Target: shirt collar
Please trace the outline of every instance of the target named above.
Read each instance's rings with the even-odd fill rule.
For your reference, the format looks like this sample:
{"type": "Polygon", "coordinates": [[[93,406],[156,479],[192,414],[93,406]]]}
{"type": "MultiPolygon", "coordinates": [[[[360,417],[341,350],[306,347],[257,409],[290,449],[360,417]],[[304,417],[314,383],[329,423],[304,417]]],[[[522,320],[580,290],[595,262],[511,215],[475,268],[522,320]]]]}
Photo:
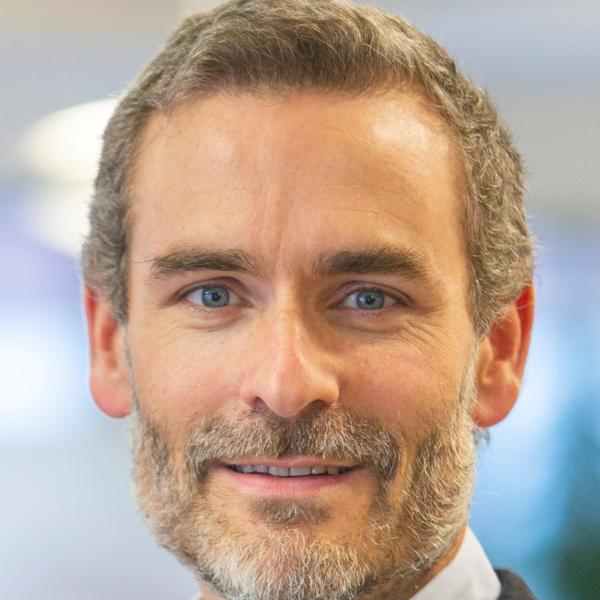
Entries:
{"type": "Polygon", "coordinates": [[[446,600],[497,600],[501,592],[501,586],[497,576],[483,549],[472,531],[468,527],[459,551],[450,563],[443,569],[424,587],[417,594],[413,596],[412,600],[438,600],[442,597],[446,600]]]}

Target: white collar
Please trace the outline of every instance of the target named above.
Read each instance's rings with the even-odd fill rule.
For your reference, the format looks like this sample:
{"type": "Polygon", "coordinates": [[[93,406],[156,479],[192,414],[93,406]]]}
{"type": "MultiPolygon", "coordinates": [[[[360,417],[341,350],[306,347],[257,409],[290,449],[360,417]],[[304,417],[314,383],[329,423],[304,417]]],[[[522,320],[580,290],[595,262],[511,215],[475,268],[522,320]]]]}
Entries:
{"type": "Polygon", "coordinates": [[[484,551],[471,529],[467,528],[462,544],[458,552],[451,562],[434,577],[428,584],[412,597],[412,600],[497,600],[501,592],[501,586],[497,576],[484,551]]]}
{"type": "MultiPolygon", "coordinates": [[[[462,544],[458,552],[451,562],[443,569],[423,588],[411,599],[413,600],[498,600],[501,592],[501,586],[497,576],[484,551],[471,529],[467,528],[462,544]]],[[[192,600],[201,600],[201,596],[197,596],[192,600]]]]}

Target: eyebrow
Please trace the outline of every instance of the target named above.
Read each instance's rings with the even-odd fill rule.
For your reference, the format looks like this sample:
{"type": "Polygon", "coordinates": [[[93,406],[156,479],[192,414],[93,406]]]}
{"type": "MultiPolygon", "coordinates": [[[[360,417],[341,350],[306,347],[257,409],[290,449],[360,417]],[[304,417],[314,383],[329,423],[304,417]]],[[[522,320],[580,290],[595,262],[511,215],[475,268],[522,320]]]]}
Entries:
{"type": "MultiPolygon", "coordinates": [[[[428,281],[432,279],[430,269],[424,257],[416,250],[384,246],[339,251],[332,253],[321,253],[312,264],[312,274],[319,276],[332,276],[346,274],[400,274],[412,280],[428,281]]],[[[246,252],[240,249],[212,250],[197,248],[179,250],[151,259],[150,280],[163,280],[179,274],[201,271],[214,271],[246,273],[259,276],[265,271],[259,267],[259,262],[246,252]]]]}
{"type": "Polygon", "coordinates": [[[343,274],[401,274],[410,279],[421,280],[429,279],[430,270],[423,256],[413,250],[394,248],[387,246],[373,248],[368,248],[357,250],[343,250],[330,255],[326,254],[319,256],[313,265],[313,274],[328,276],[343,274]]]}
{"type": "Polygon", "coordinates": [[[249,254],[241,250],[234,249],[214,251],[195,248],[196,249],[177,250],[165,255],[151,259],[151,279],[161,280],[177,274],[204,270],[240,272],[254,274],[259,274],[258,265],[249,254]]]}

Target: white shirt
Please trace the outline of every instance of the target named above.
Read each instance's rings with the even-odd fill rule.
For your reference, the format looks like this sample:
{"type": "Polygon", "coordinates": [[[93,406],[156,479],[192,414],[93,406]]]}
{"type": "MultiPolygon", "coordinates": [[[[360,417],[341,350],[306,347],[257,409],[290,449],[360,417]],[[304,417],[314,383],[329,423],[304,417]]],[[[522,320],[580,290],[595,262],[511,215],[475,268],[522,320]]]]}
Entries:
{"type": "Polygon", "coordinates": [[[443,569],[424,587],[411,599],[413,600],[497,600],[501,592],[501,586],[498,578],[483,549],[472,531],[468,528],[459,551],[450,563],[443,569]]]}
{"type": "MultiPolygon", "coordinates": [[[[483,549],[471,529],[467,528],[461,547],[451,562],[443,569],[424,587],[414,596],[411,600],[498,600],[501,592],[501,586],[498,578],[483,549]]],[[[201,595],[190,600],[202,600],[201,595]]]]}

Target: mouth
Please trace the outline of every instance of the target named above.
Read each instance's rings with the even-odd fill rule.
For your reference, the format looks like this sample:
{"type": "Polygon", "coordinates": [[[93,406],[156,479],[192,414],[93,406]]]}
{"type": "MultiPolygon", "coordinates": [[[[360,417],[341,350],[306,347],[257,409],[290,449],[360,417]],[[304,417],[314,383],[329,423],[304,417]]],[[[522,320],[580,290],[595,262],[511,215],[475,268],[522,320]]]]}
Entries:
{"type": "Polygon", "coordinates": [[[310,461],[303,457],[299,459],[284,461],[263,461],[222,463],[215,465],[215,471],[225,478],[241,492],[247,494],[257,496],[293,497],[315,495],[325,488],[333,486],[350,485],[356,482],[356,478],[366,471],[362,465],[353,465],[327,464],[320,461],[310,461]]]}

